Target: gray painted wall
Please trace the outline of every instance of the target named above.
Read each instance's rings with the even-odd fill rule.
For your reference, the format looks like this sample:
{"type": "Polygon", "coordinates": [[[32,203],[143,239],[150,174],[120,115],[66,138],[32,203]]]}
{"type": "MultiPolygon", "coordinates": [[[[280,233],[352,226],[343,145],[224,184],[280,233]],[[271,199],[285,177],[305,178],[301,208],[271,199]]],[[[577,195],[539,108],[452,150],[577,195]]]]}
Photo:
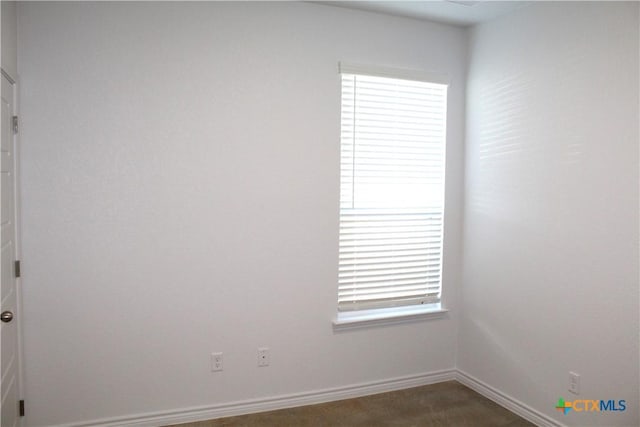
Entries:
{"type": "Polygon", "coordinates": [[[25,3],[19,4],[19,37],[23,132],[23,251],[25,261],[24,287],[26,387],[30,427],[217,404],[354,385],[454,368],[455,318],[334,333],[331,322],[336,313],[338,229],[340,83],[337,61],[440,72],[450,75],[448,184],[444,277],[446,305],[455,313],[461,266],[462,164],[466,48],[467,36],[463,29],[400,18],[306,3],[25,3]],[[224,372],[211,374],[209,356],[214,351],[224,352],[224,372]],[[271,367],[257,368],[257,347],[271,348],[271,367]]]}
{"type": "Polygon", "coordinates": [[[639,92],[639,34],[638,3],[606,2],[549,2],[535,5],[473,29],[470,45],[467,106],[465,221],[465,267],[457,368],[567,425],[631,426],[639,424],[638,272],[639,92]],[[627,400],[625,412],[589,412],[562,414],[553,408],[558,399],[627,400]],[[568,393],[569,370],[581,374],[581,392],[578,396],[568,393]]]}

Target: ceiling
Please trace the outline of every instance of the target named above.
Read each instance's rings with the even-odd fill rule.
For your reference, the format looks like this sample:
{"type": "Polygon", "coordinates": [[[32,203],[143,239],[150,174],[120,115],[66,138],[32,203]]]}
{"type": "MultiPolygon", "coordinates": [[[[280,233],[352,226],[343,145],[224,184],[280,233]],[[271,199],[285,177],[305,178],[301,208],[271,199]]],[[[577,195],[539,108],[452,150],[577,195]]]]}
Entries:
{"type": "Polygon", "coordinates": [[[356,9],[426,20],[435,21],[461,26],[468,26],[487,21],[531,4],[529,1],[477,1],[447,0],[435,1],[316,1],[319,3],[347,8],[356,9]]]}

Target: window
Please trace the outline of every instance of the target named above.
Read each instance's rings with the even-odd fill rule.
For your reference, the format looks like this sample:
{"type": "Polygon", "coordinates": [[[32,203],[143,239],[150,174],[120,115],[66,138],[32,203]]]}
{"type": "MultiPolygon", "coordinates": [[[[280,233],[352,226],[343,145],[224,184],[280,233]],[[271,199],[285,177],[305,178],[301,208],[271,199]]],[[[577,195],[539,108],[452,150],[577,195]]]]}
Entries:
{"type": "Polygon", "coordinates": [[[442,78],[427,77],[404,71],[392,72],[341,65],[342,92],[341,111],[341,155],[338,308],[340,312],[436,303],[440,303],[443,233],[447,85],[442,78]]]}

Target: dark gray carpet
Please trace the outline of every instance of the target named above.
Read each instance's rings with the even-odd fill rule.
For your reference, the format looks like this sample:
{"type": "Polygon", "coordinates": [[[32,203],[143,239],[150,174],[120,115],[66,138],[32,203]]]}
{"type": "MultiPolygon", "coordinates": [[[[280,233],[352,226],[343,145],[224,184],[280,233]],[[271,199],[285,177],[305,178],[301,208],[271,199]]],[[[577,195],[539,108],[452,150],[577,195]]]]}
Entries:
{"type": "Polygon", "coordinates": [[[446,427],[530,427],[534,425],[461,384],[455,381],[450,381],[436,384],[358,398],[307,406],[186,424],[181,424],[180,427],[218,427],[222,426],[245,427],[326,427],[331,426],[384,427],[388,426],[409,427],[413,426],[446,427]]]}

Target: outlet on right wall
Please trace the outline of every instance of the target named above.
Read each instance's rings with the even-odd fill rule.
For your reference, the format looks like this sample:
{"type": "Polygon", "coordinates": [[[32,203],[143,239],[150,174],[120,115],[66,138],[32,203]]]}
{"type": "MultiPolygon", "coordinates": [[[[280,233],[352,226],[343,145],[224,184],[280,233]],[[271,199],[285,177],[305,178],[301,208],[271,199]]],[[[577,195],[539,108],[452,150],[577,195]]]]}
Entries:
{"type": "Polygon", "coordinates": [[[634,2],[539,2],[471,30],[467,101],[467,132],[463,307],[461,311],[457,363],[459,369],[477,381],[527,405],[548,420],[566,425],[639,426],[639,244],[639,4],[634,2]],[[565,415],[554,408],[560,396],[566,400],[626,400],[625,411],[571,411],[565,415]],[[580,395],[569,393],[569,371],[580,374],[580,395]]]}

